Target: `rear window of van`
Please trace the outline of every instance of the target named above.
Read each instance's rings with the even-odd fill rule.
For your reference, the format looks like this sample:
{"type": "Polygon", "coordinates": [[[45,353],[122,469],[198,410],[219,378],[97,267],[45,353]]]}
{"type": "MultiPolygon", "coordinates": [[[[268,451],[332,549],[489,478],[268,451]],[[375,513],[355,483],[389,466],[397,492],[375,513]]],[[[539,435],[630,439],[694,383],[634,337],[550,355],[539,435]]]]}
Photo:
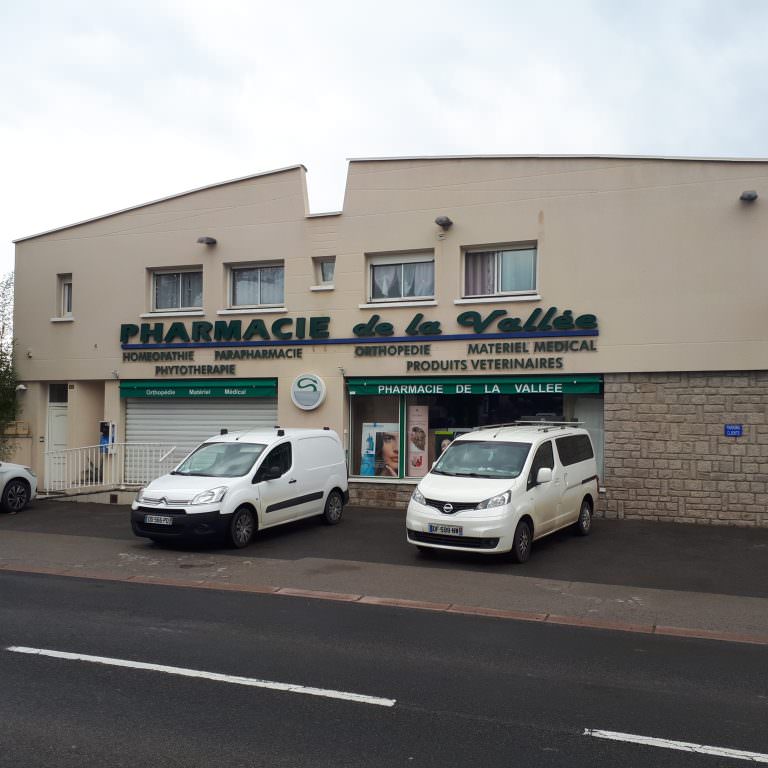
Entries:
{"type": "Polygon", "coordinates": [[[585,434],[580,434],[557,438],[555,439],[561,462],[565,467],[583,461],[594,458],[594,451],[589,437],[585,434]]]}

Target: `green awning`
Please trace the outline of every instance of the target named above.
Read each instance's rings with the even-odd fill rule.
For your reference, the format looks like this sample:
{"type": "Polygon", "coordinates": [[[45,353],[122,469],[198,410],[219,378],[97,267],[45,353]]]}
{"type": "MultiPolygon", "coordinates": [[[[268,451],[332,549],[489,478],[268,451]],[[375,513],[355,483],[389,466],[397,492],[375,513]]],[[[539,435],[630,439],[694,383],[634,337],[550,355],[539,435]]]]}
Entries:
{"type": "Polygon", "coordinates": [[[151,380],[139,381],[120,381],[120,398],[147,398],[164,399],[185,398],[190,399],[229,398],[273,398],[277,396],[277,378],[265,378],[263,379],[233,379],[166,381],[151,380]]]}
{"type": "Polygon", "coordinates": [[[386,395],[497,394],[529,395],[534,394],[599,394],[602,390],[602,375],[575,375],[570,376],[492,377],[379,377],[351,378],[346,381],[350,395],[386,395]]]}

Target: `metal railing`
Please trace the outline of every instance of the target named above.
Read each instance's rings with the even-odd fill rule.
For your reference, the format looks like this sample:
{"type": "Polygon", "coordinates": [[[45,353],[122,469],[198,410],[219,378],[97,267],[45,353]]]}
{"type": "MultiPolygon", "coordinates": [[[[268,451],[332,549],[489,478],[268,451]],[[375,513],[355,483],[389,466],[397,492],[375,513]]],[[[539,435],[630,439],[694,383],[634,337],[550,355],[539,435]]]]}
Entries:
{"type": "Polygon", "coordinates": [[[153,443],[114,443],[107,446],[98,445],[45,452],[45,470],[43,488],[46,492],[83,490],[126,485],[142,485],[170,471],[178,462],[173,445],[153,443]]]}

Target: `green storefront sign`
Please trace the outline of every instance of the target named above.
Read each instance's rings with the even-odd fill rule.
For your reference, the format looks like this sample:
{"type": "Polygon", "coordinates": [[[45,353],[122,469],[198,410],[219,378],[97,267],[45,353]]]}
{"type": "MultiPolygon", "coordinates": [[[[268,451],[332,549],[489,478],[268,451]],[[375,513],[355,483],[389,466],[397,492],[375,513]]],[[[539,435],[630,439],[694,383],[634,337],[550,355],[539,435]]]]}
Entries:
{"type": "Polygon", "coordinates": [[[143,381],[121,381],[120,386],[121,398],[137,398],[170,399],[181,398],[190,399],[199,398],[203,399],[214,398],[273,398],[277,396],[277,378],[264,378],[262,379],[234,379],[191,381],[159,381],[155,380],[143,381]]]}
{"type": "Polygon", "coordinates": [[[602,389],[602,377],[598,375],[583,375],[579,376],[497,377],[410,377],[406,378],[388,377],[349,378],[347,382],[350,395],[446,395],[507,394],[518,395],[541,394],[599,394],[602,389]]]}

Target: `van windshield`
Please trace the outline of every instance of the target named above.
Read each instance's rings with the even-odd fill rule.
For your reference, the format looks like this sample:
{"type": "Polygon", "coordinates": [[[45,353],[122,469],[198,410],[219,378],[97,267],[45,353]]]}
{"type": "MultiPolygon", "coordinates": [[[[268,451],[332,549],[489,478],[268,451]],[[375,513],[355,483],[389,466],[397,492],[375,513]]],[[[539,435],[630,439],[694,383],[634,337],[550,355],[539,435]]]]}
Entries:
{"type": "Polygon", "coordinates": [[[188,475],[212,477],[238,477],[247,474],[266,447],[264,444],[233,442],[221,443],[203,443],[179,465],[171,474],[176,475],[188,475]]]}
{"type": "Polygon", "coordinates": [[[487,478],[515,478],[520,475],[531,447],[531,443],[490,441],[475,441],[461,440],[451,444],[440,457],[432,471],[433,474],[487,478]]]}

